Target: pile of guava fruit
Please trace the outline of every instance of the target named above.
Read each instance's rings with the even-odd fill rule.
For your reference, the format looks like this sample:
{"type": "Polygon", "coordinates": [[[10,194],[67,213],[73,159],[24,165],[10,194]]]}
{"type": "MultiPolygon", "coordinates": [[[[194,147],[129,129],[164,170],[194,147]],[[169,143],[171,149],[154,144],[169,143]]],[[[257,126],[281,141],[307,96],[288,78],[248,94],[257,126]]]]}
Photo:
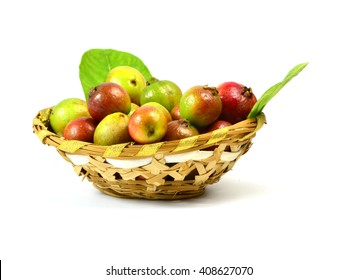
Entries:
{"type": "Polygon", "coordinates": [[[106,146],[130,142],[141,144],[149,144],[164,141],[178,140],[223,128],[244,120],[250,117],[256,117],[267,103],[282,87],[305,67],[307,63],[298,65],[290,71],[283,81],[273,86],[258,101],[251,88],[238,81],[225,81],[217,86],[195,85],[184,91],[174,81],[162,80],[152,76],[145,64],[137,57],[132,54],[109,49],[92,49],[83,54],[80,66],[80,76],[85,98],[71,97],[64,99],[52,108],[49,119],[50,128],[53,132],[67,140],[77,140],[106,146]]]}

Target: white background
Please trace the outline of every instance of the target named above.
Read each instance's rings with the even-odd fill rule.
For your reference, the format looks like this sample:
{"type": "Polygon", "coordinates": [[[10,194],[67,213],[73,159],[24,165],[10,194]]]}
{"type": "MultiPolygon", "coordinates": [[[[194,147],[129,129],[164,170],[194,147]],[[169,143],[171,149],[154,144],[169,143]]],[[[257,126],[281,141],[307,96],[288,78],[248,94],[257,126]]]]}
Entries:
{"type": "MultiPolygon", "coordinates": [[[[358,72],[357,15],[353,1],[203,1],[65,1],[14,1],[1,1],[0,29],[1,124],[0,255],[3,279],[134,279],[134,277],[106,276],[106,269],[111,266],[141,268],[148,267],[187,268],[198,271],[202,266],[253,266],[255,275],[244,277],[210,277],[217,279],[358,279],[357,262],[358,241],[357,218],[358,211],[357,170],[357,84],[358,72]],[[32,131],[32,119],[40,109],[51,106],[68,97],[84,97],[77,70],[83,52],[93,48],[110,48],[130,52],[141,58],[156,77],[175,81],[184,91],[193,85],[202,84],[217,85],[222,82],[233,80],[251,86],[258,97],[269,87],[282,79],[294,65],[308,61],[309,65],[277,95],[265,109],[268,124],[257,134],[251,149],[219,183],[209,187],[204,195],[195,199],[179,201],[151,201],[118,199],[101,194],[89,183],[76,176],[71,166],[60,157],[54,149],[41,144],[32,131]]],[[[172,279],[207,279],[199,274],[172,279]]],[[[142,279],[162,279],[157,276],[142,279]]]]}

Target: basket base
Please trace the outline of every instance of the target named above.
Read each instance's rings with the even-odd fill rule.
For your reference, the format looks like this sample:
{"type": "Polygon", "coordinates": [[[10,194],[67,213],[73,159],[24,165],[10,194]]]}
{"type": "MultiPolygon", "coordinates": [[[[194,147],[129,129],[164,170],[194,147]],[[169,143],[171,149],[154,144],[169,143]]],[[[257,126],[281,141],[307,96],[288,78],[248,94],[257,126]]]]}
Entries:
{"type": "Polygon", "coordinates": [[[196,190],[181,191],[177,192],[173,191],[153,191],[153,192],[141,189],[137,191],[121,189],[122,188],[112,188],[100,186],[99,184],[93,183],[93,186],[104,194],[112,196],[119,198],[144,199],[153,200],[176,200],[197,197],[203,194],[205,191],[206,186],[202,186],[196,190]]]}

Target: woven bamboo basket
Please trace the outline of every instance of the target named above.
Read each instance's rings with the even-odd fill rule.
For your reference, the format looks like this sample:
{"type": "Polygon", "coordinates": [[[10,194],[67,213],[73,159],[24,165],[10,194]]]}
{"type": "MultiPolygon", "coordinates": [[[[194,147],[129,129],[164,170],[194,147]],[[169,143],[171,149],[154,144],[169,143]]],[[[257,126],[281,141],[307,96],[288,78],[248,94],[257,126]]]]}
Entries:
{"type": "Polygon", "coordinates": [[[57,151],[67,162],[71,163],[76,174],[88,179],[97,189],[106,194],[117,197],[124,198],[167,199],[183,199],[201,195],[207,186],[218,182],[222,176],[231,169],[239,158],[249,150],[256,133],[265,123],[265,117],[262,112],[257,118],[248,119],[222,129],[192,137],[180,140],[161,142],[153,144],[140,145],[133,143],[127,143],[109,146],[102,146],[80,141],[66,140],[52,132],[49,125],[50,107],[39,112],[33,120],[33,130],[43,144],[55,147],[57,151]]]}

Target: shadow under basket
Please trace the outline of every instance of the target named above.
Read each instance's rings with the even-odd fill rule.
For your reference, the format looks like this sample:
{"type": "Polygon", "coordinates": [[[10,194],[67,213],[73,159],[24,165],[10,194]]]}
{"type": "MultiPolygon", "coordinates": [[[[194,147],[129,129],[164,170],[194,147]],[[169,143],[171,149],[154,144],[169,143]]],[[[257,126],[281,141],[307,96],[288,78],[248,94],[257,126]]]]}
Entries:
{"type": "Polygon", "coordinates": [[[97,189],[106,194],[117,197],[124,198],[165,199],[183,199],[201,195],[209,184],[217,183],[223,174],[229,171],[240,157],[248,151],[257,132],[266,121],[263,112],[256,118],[248,119],[222,129],[180,140],[168,141],[151,144],[141,145],[132,142],[108,146],[102,146],[86,142],[71,140],[65,140],[51,131],[49,124],[50,108],[39,111],[33,121],[33,130],[43,144],[55,147],[58,153],[67,161],[72,164],[77,175],[87,178],[97,189]]]}

